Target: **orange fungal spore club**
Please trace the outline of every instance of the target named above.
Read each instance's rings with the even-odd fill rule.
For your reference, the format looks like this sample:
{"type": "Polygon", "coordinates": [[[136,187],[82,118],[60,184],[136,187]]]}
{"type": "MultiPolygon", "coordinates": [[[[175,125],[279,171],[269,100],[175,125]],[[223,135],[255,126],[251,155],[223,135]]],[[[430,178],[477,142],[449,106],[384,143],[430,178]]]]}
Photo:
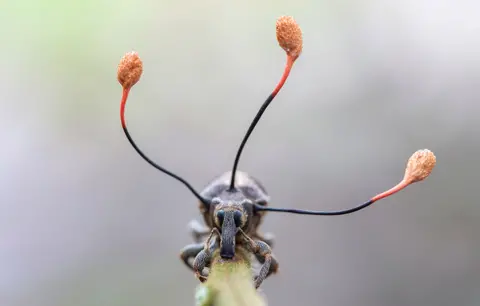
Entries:
{"type": "Polygon", "coordinates": [[[409,183],[413,183],[421,181],[428,177],[432,171],[436,164],[436,159],[435,155],[431,151],[427,149],[423,149],[415,152],[408,160],[405,172],[404,180],[409,183]]]}
{"type": "Polygon", "coordinates": [[[277,40],[280,46],[284,49],[288,56],[291,56],[294,60],[299,57],[302,51],[303,47],[303,42],[302,33],[301,29],[294,19],[290,16],[282,16],[277,19],[276,26],[276,32],[277,40]]]}
{"type": "Polygon", "coordinates": [[[139,80],[142,74],[143,70],[143,64],[137,52],[132,51],[127,53],[122,57],[118,66],[117,75],[117,79],[124,89],[129,89],[136,84],[139,80]]]}

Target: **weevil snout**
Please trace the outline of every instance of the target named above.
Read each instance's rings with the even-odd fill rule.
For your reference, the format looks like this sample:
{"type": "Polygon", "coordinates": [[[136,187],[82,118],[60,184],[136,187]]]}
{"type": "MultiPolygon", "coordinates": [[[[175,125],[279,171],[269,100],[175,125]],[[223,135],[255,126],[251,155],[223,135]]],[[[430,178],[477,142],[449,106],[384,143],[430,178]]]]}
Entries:
{"type": "Polygon", "coordinates": [[[226,207],[220,209],[216,212],[215,217],[217,225],[221,230],[221,237],[220,256],[225,259],[232,259],[235,255],[236,236],[240,227],[242,226],[242,221],[243,213],[241,210],[231,207],[226,207]]]}

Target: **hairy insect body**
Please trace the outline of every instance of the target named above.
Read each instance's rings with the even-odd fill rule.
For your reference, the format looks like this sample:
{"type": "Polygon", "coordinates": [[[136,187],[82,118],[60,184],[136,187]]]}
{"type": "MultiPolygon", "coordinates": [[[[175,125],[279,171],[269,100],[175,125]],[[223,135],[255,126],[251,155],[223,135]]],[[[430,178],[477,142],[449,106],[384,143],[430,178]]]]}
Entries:
{"type": "MultiPolygon", "coordinates": [[[[257,180],[245,172],[237,171],[235,178],[236,187],[235,191],[230,191],[229,188],[231,172],[230,170],[212,180],[204,189],[200,194],[208,201],[211,202],[210,209],[205,209],[204,205],[200,202],[200,208],[205,224],[210,228],[214,227],[214,223],[213,214],[217,206],[221,204],[225,206],[238,207],[244,200],[248,200],[252,202],[266,206],[270,199],[263,185],[257,180]]],[[[251,205],[246,209],[250,210],[250,218],[248,221],[249,229],[242,229],[249,232],[253,230],[254,232],[259,225],[260,225],[265,212],[261,212],[253,213],[253,205],[251,205]]]]}
{"type": "Polygon", "coordinates": [[[241,248],[249,250],[262,265],[259,274],[255,280],[255,286],[259,286],[263,280],[278,269],[278,263],[271,253],[271,247],[273,243],[273,235],[261,235],[258,230],[264,216],[265,212],[255,211],[255,205],[268,206],[269,197],[265,189],[259,181],[244,172],[237,171],[235,177],[235,189],[230,189],[230,182],[231,172],[229,171],[217,177],[208,184],[200,194],[207,201],[208,206],[201,202],[199,207],[206,226],[202,226],[197,221],[192,221],[190,226],[194,239],[197,243],[186,247],[182,250],[181,258],[196,274],[201,281],[206,280],[207,276],[202,270],[210,265],[213,251],[219,250],[220,257],[225,260],[233,259],[237,250],[241,248]],[[194,258],[193,264],[188,260],[194,258]],[[199,242],[207,237],[204,243],[199,242]]]}

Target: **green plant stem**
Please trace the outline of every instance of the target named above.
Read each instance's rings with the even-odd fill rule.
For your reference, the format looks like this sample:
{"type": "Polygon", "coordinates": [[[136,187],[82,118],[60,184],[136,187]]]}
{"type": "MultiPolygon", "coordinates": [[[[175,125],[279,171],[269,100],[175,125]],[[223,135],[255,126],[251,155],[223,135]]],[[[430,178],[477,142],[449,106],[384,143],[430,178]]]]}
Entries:
{"type": "Polygon", "coordinates": [[[217,251],[214,255],[209,275],[207,281],[197,288],[197,306],[267,306],[266,301],[257,291],[254,287],[253,280],[253,276],[250,262],[248,258],[248,253],[241,248],[237,248],[235,259],[229,260],[222,260],[217,251]]]}

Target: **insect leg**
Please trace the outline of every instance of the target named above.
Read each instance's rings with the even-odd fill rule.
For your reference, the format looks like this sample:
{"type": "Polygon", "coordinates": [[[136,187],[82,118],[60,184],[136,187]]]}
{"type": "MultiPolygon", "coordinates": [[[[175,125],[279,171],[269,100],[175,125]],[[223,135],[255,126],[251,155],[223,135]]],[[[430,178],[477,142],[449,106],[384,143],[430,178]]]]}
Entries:
{"type": "Polygon", "coordinates": [[[194,243],[196,244],[192,244],[188,245],[181,250],[180,257],[183,261],[187,267],[194,271],[193,262],[191,264],[190,259],[195,258],[198,254],[204,247],[204,243],[194,243]]]}
{"type": "Polygon", "coordinates": [[[259,261],[263,263],[259,273],[255,278],[254,281],[255,288],[258,288],[265,279],[268,276],[272,273],[275,272],[278,267],[278,262],[273,259],[272,252],[270,246],[266,243],[262,241],[256,241],[247,236],[244,232],[240,230],[245,240],[247,246],[255,255],[259,261]]]}
{"type": "Polygon", "coordinates": [[[273,233],[269,232],[267,232],[263,234],[257,231],[253,236],[253,238],[263,241],[269,245],[271,249],[272,248],[273,248],[275,240],[275,236],[273,233]]]}
{"type": "Polygon", "coordinates": [[[193,269],[197,278],[202,282],[203,282],[207,280],[208,274],[203,271],[205,267],[209,267],[212,259],[212,253],[202,249],[195,258],[194,262],[193,263],[193,269]]]}
{"type": "MultiPolygon", "coordinates": [[[[279,265],[278,261],[273,253],[271,255],[271,263],[270,268],[268,272],[265,277],[265,279],[269,277],[270,275],[275,273],[278,271],[279,265]]],[[[265,260],[265,257],[258,254],[255,254],[256,258],[259,262],[260,264],[264,264],[265,260]]]]}
{"type": "Polygon", "coordinates": [[[219,238],[220,234],[217,228],[213,228],[204,244],[202,249],[197,255],[194,260],[193,265],[193,269],[197,278],[202,282],[203,282],[207,279],[207,275],[203,272],[204,268],[209,266],[211,262],[213,252],[218,246],[217,239],[215,239],[212,244],[212,239],[215,233],[219,238]]]}

